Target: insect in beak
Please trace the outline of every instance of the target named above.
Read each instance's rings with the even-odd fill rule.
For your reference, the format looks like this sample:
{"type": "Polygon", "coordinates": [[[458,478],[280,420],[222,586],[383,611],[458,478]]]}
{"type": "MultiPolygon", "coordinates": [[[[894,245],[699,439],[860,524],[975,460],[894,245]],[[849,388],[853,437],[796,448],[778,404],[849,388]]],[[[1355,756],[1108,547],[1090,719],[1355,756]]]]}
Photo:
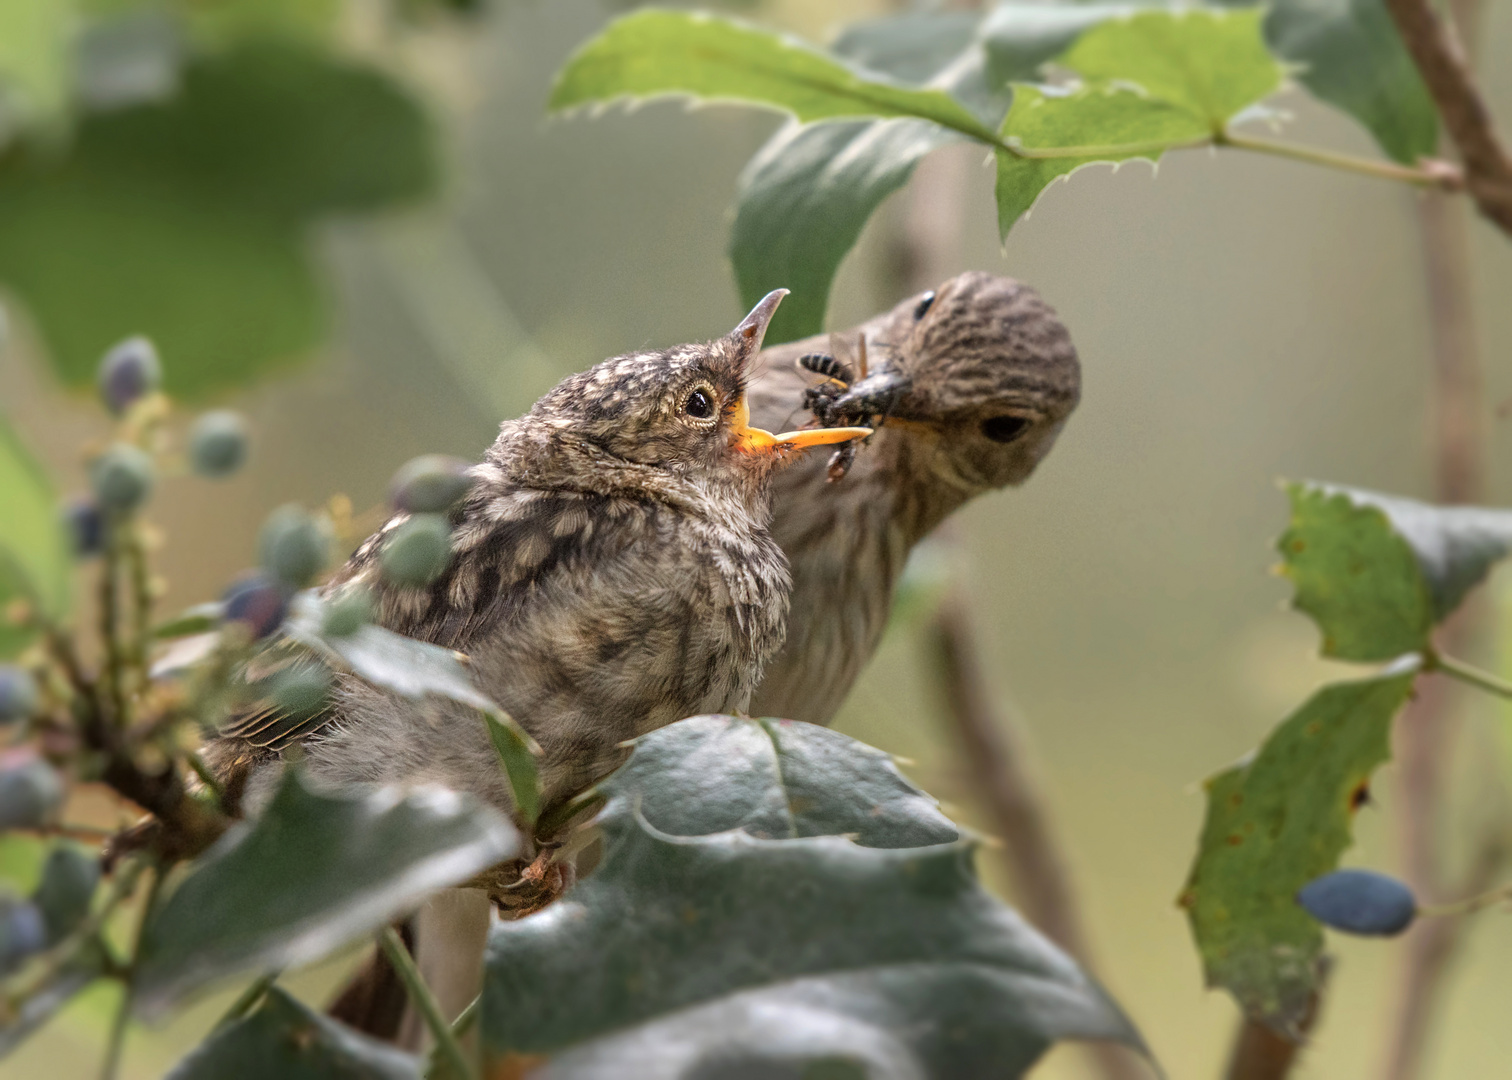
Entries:
{"type": "Polygon", "coordinates": [[[731,427],[738,448],[747,453],[775,453],[790,449],[798,449],[846,442],[871,435],[873,429],[866,427],[849,427],[815,428],[787,432],[775,435],[762,429],[751,427],[749,407],[743,395],[731,416],[731,427]]]}

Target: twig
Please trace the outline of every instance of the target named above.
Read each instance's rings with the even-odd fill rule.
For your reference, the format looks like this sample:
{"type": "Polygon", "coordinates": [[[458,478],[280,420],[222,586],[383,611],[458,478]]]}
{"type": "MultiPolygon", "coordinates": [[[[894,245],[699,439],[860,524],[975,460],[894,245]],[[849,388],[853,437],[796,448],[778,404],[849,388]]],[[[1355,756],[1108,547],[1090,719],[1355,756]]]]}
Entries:
{"type": "MultiPolygon", "coordinates": [[[[475,1025],[479,1015],[481,1004],[481,994],[468,1004],[452,1023],[451,1030],[454,1037],[459,1040],[463,1039],[475,1025]]],[[[439,1044],[432,1051],[426,1073],[428,1080],[458,1080],[451,1076],[442,1057],[439,1044]]]]}
{"type": "MultiPolygon", "coordinates": [[[[1012,873],[1017,898],[1029,920],[1091,971],[1091,952],[1081,919],[1080,906],[1064,859],[1054,838],[1042,796],[1031,772],[1022,736],[1010,718],[997,708],[983,677],[964,598],[954,590],[943,599],[928,630],[935,671],[981,795],[990,809],[1012,873]]],[[[1088,1049],[1096,1056],[1101,1074],[1109,1080],[1133,1080],[1146,1075],[1131,1053],[1109,1044],[1092,1044],[1088,1049]]]]}
{"type": "Polygon", "coordinates": [[[239,1020],[252,1010],[264,997],[282,974],[282,970],[275,970],[266,973],[255,980],[242,992],[215,1024],[213,1030],[219,1030],[239,1020]]]}
{"type": "Polygon", "coordinates": [[[122,997],[113,1021],[101,1074],[103,1080],[113,1080],[118,1075],[127,1030],[130,1022],[134,997],[135,969],[141,943],[142,931],[154,912],[165,876],[164,869],[160,866],[153,869],[153,876],[138,922],[136,935],[132,943],[132,961],[124,974],[122,997]]]}
{"type": "Polygon", "coordinates": [[[1460,169],[1449,162],[1435,161],[1417,169],[1390,162],[1358,157],[1315,147],[1254,137],[1226,130],[1212,140],[1215,145],[1256,152],[1411,185],[1448,191],[1464,190],[1464,178],[1460,169]]]}
{"type": "Polygon", "coordinates": [[[475,1076],[456,1036],[399,935],[391,926],[386,926],[380,933],[379,942],[383,952],[404,985],[411,1002],[421,1014],[435,1041],[437,1051],[451,1072],[453,1080],[466,1080],[475,1076]]]}
{"type": "Polygon", "coordinates": [[[1495,130],[1493,118],[1473,78],[1467,52],[1454,26],[1435,11],[1429,0],[1386,0],[1386,5],[1437,107],[1447,132],[1464,160],[1466,188],[1484,215],[1512,237],[1512,159],[1495,130]]]}
{"type": "Polygon", "coordinates": [[[101,676],[110,699],[115,726],[123,731],[128,726],[129,717],[125,676],[125,654],[120,635],[118,578],[122,553],[122,533],[127,526],[121,515],[110,514],[106,524],[106,545],[100,570],[99,593],[99,633],[105,654],[105,669],[101,676]]]}
{"type": "Polygon", "coordinates": [[[1462,682],[1503,698],[1512,698],[1512,684],[1495,675],[1448,656],[1437,654],[1432,658],[1429,670],[1437,670],[1462,682]]]}
{"type": "MultiPolygon", "coordinates": [[[[1251,1017],[1245,1017],[1241,1022],[1224,1075],[1225,1080],[1283,1080],[1290,1072],[1305,1044],[1288,1038],[1268,1025],[1251,1017]]],[[[1298,1032],[1305,1037],[1316,1026],[1323,1002],[1323,992],[1332,966],[1325,956],[1321,963],[1316,987],[1308,1003],[1307,1010],[1298,1025],[1298,1032]]]]}

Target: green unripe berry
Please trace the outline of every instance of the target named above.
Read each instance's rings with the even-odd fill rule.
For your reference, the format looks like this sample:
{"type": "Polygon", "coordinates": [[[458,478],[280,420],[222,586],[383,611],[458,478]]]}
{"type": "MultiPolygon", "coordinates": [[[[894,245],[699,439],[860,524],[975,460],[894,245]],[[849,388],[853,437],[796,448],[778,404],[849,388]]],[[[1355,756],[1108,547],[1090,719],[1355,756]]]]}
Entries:
{"type": "Polygon", "coordinates": [[[72,844],[62,844],[52,850],[44,866],[41,881],[32,899],[40,909],[46,924],[48,944],[56,944],[80,925],[89,911],[92,897],[100,878],[100,860],[72,844]]]}
{"type": "Polygon", "coordinates": [[[451,559],[451,529],[446,519],[438,514],[416,514],[395,528],[385,540],[380,556],[380,565],[384,578],[392,584],[405,587],[425,587],[444,573],[451,559]]]}
{"type": "Polygon", "coordinates": [[[38,688],[31,674],[25,669],[9,664],[0,665],[0,724],[11,724],[28,719],[37,713],[40,703],[38,688]]]}
{"type": "Polygon", "coordinates": [[[374,603],[371,591],[361,583],[349,585],[326,605],[321,632],[328,637],[345,637],[350,636],[372,621],[374,603]]]}
{"type": "Polygon", "coordinates": [[[246,460],[248,448],[248,434],[246,421],[240,414],[227,410],[216,410],[204,414],[197,419],[190,432],[189,445],[189,457],[195,473],[210,478],[221,478],[236,472],[246,460]]]}
{"type": "Polygon", "coordinates": [[[301,718],[312,716],[321,711],[329,701],[332,688],[332,678],[329,670],[322,665],[310,663],[297,663],[269,677],[266,684],[267,695],[276,707],[287,716],[301,718]]]}
{"type": "Polygon", "coordinates": [[[108,511],[129,512],[139,507],[151,493],[155,476],[153,461],[146,452],[131,444],[115,443],[91,464],[90,471],[91,486],[102,508],[108,511]]]}
{"type": "Polygon", "coordinates": [[[469,463],[457,458],[440,455],[423,455],[408,462],[395,473],[391,486],[391,498],[396,509],[412,513],[444,513],[465,496],[474,483],[474,478],[468,475],[469,463]]]}
{"type": "Polygon", "coordinates": [[[325,566],[329,557],[331,541],[326,523],[293,503],[279,508],[270,515],[260,532],[260,550],[262,566],[283,585],[295,589],[306,587],[325,566]]]}

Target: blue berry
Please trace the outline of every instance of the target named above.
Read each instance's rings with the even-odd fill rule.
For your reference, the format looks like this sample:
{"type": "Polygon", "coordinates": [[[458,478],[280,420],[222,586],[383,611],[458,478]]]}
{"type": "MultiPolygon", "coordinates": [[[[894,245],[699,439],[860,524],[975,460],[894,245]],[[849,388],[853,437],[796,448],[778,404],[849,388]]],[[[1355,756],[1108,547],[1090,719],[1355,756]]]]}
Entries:
{"type": "Polygon", "coordinates": [[[270,515],[260,532],[260,552],[263,566],[281,583],[292,589],[304,588],[323,568],[329,558],[330,538],[325,524],[298,506],[291,504],[279,508],[270,515]]]}
{"type": "Polygon", "coordinates": [[[411,513],[445,513],[468,493],[475,480],[468,475],[469,463],[457,458],[440,455],[423,455],[408,462],[395,473],[391,486],[391,499],[396,509],[411,513]]]}
{"type": "Polygon", "coordinates": [[[446,519],[437,514],[417,514],[395,527],[385,539],[380,555],[380,565],[384,578],[391,583],[403,587],[424,587],[445,573],[451,557],[450,527],[446,519]]]}
{"type": "Polygon", "coordinates": [[[32,902],[9,896],[0,899],[0,973],[10,973],[30,956],[45,949],[48,945],[47,926],[42,912],[32,902]]]}
{"type": "Polygon", "coordinates": [[[248,434],[246,422],[240,414],[227,410],[218,410],[205,413],[197,419],[191,430],[189,440],[189,456],[194,471],[200,475],[211,478],[221,478],[236,472],[245,461],[248,449],[248,434]]]}
{"type": "Polygon", "coordinates": [[[155,348],[146,337],[134,336],[117,344],[107,352],[100,365],[98,375],[99,390],[107,407],[116,415],[122,414],[137,400],[157,389],[161,381],[161,367],[155,348]]]}
{"type": "Polygon", "coordinates": [[[48,824],[55,816],[62,804],[65,792],[62,780],[53,768],[44,761],[34,757],[0,768],[0,829],[17,828],[35,828],[48,824]]]}
{"type": "Polygon", "coordinates": [[[31,718],[39,709],[39,693],[34,679],[28,671],[15,665],[0,664],[0,724],[11,724],[31,718]]]}
{"type": "Polygon", "coordinates": [[[244,623],[250,630],[254,639],[263,638],[277,630],[287,614],[287,600],[285,591],[266,574],[260,571],[252,571],[234,581],[223,594],[224,616],[226,620],[244,623]]]}
{"type": "Polygon", "coordinates": [[[154,480],[154,467],[151,457],[138,447],[124,443],[115,443],[93,461],[90,467],[90,481],[100,506],[108,511],[129,512],[141,505],[151,492],[154,480]]]}
{"type": "Polygon", "coordinates": [[[62,512],[63,522],[76,557],[82,559],[98,555],[104,550],[105,522],[98,505],[88,498],[76,497],[65,503],[62,512]]]}
{"type": "Polygon", "coordinates": [[[1297,892],[1297,902],[1318,921],[1335,929],[1358,935],[1389,936],[1399,934],[1411,924],[1417,913],[1415,898],[1408,886],[1394,878],[1368,870],[1349,869],[1336,871],[1313,880],[1297,892]]]}

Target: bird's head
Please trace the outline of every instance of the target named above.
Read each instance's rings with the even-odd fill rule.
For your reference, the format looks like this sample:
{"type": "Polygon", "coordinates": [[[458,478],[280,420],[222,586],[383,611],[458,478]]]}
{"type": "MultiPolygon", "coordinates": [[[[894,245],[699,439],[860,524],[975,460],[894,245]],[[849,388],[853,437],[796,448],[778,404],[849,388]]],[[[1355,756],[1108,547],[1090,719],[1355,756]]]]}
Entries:
{"type": "Polygon", "coordinates": [[[713,341],[611,358],[578,375],[570,376],[537,402],[525,422],[550,431],[558,451],[571,446],[586,452],[558,454],[562,468],[580,471],[585,467],[629,468],[651,480],[690,481],[699,486],[760,486],[776,465],[806,447],[844,442],[871,433],[867,428],[815,429],[774,434],[751,426],[746,391],[751,368],[773,314],[787,290],[770,292],[731,333],[713,341]]]}
{"type": "Polygon", "coordinates": [[[1019,282],[983,272],[969,272],[954,277],[933,291],[909,298],[890,312],[872,350],[873,367],[881,377],[896,379],[900,390],[889,423],[925,425],[936,433],[932,468],[942,479],[968,489],[984,490],[1023,482],[1050,449],[1080,397],[1080,365],[1066,328],[1034,289],[1019,282]]]}

